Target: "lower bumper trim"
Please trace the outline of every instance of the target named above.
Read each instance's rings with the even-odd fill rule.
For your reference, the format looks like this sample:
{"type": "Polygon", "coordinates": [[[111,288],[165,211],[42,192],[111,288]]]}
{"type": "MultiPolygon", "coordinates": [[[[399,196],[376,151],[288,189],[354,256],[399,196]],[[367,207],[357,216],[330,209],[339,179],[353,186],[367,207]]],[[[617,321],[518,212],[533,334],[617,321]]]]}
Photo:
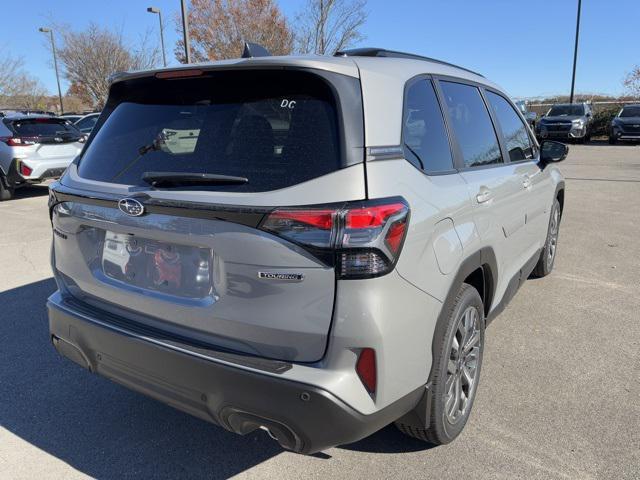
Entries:
{"type": "Polygon", "coordinates": [[[285,448],[300,453],[310,454],[335,446],[360,440],[399,418],[414,408],[424,393],[424,387],[415,390],[388,406],[370,415],[363,415],[324,389],[285,379],[269,373],[253,371],[163,347],[139,337],[108,328],[104,323],[94,323],[60,305],[62,301],[60,294],[56,292],[48,301],[50,331],[56,349],[63,355],[94,372],[176,408],[240,434],[246,434],[258,428],[264,429],[285,448]]]}

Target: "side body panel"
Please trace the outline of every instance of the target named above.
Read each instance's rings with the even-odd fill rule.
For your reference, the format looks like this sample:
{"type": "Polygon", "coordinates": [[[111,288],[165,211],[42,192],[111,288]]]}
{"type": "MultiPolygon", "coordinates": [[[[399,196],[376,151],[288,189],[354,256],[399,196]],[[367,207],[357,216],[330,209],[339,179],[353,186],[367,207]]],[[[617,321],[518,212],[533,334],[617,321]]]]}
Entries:
{"type": "Polygon", "coordinates": [[[529,249],[525,227],[526,221],[527,195],[520,178],[516,172],[519,166],[508,164],[494,168],[472,169],[460,173],[467,183],[474,208],[473,216],[483,246],[489,246],[493,248],[496,256],[497,264],[497,283],[495,287],[494,301],[500,301],[510,281],[526,261],[529,249]],[[488,191],[489,199],[483,202],[478,202],[478,196],[482,195],[488,191]]]}
{"type": "MultiPolygon", "coordinates": [[[[381,335],[381,356],[379,378],[385,383],[385,388],[392,388],[394,397],[398,398],[416,386],[427,383],[432,363],[432,347],[433,335],[443,302],[449,291],[463,258],[470,255],[482,246],[472,215],[473,210],[466,183],[457,173],[428,177],[403,158],[369,161],[367,165],[368,190],[371,198],[402,195],[410,205],[411,215],[407,236],[396,269],[399,279],[393,288],[396,292],[394,299],[406,296],[405,290],[415,290],[414,297],[431,308],[426,308],[415,302],[409,317],[394,311],[380,304],[374,324],[378,324],[389,330],[388,335],[381,335]]],[[[336,326],[340,326],[342,321],[340,316],[336,316],[336,326]]],[[[385,390],[385,400],[391,394],[385,390]]],[[[338,294],[338,306],[342,297],[338,294]]]]}

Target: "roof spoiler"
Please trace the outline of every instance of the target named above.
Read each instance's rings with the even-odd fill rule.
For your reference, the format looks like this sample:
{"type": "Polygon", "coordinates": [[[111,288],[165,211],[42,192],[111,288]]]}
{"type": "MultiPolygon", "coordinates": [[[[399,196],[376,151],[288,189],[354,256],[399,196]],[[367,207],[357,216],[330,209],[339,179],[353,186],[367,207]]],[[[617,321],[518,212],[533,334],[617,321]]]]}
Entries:
{"type": "Polygon", "coordinates": [[[242,54],[242,58],[267,57],[272,55],[266,48],[259,44],[255,43],[245,42],[244,49],[242,54]]]}

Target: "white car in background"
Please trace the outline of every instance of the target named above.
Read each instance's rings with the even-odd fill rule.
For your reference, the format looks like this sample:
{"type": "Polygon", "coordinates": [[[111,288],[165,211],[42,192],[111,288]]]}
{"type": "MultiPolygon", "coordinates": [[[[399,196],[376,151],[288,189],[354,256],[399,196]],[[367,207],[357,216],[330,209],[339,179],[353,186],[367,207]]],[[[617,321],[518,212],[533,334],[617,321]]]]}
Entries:
{"type": "Polygon", "coordinates": [[[15,188],[25,185],[39,183],[48,179],[59,178],[69,165],[80,152],[86,139],[86,135],[82,133],[69,121],[63,118],[41,115],[26,115],[20,114],[3,117],[0,121],[0,200],[9,200],[13,195],[15,188]]]}
{"type": "Polygon", "coordinates": [[[81,117],[74,122],[74,124],[82,133],[89,134],[92,130],[96,123],[99,117],[100,113],[91,113],[81,117]]]}

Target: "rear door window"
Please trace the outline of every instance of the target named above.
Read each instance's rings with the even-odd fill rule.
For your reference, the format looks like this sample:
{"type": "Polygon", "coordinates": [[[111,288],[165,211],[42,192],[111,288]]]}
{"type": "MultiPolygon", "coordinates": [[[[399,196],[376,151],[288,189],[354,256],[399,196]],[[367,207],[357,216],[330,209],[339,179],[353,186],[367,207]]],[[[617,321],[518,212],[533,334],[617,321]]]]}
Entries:
{"type": "Polygon", "coordinates": [[[454,131],[462,153],[465,167],[475,167],[502,163],[503,161],[497,137],[488,111],[477,87],[470,85],[445,81],[440,82],[444,96],[451,125],[454,131]]]}
{"type": "Polygon", "coordinates": [[[239,185],[212,185],[180,188],[253,192],[279,189],[324,175],[340,168],[341,162],[337,106],[330,87],[320,78],[310,73],[290,71],[237,71],[233,72],[212,72],[202,77],[174,79],[145,79],[115,85],[111,95],[117,99],[108,109],[112,110],[86,150],[79,164],[79,176],[94,180],[131,185],[147,185],[142,179],[144,172],[203,173],[246,177],[249,182],[239,185]]]}
{"type": "Polygon", "coordinates": [[[431,81],[421,78],[410,84],[406,91],[403,124],[403,137],[405,156],[411,163],[427,172],[440,172],[453,170],[453,159],[441,109],[431,81]]]}
{"type": "Polygon", "coordinates": [[[519,161],[532,158],[533,154],[533,147],[526,126],[514,109],[506,99],[499,95],[490,91],[486,91],[486,97],[494,112],[502,131],[504,141],[510,156],[510,162],[519,161]]]}

